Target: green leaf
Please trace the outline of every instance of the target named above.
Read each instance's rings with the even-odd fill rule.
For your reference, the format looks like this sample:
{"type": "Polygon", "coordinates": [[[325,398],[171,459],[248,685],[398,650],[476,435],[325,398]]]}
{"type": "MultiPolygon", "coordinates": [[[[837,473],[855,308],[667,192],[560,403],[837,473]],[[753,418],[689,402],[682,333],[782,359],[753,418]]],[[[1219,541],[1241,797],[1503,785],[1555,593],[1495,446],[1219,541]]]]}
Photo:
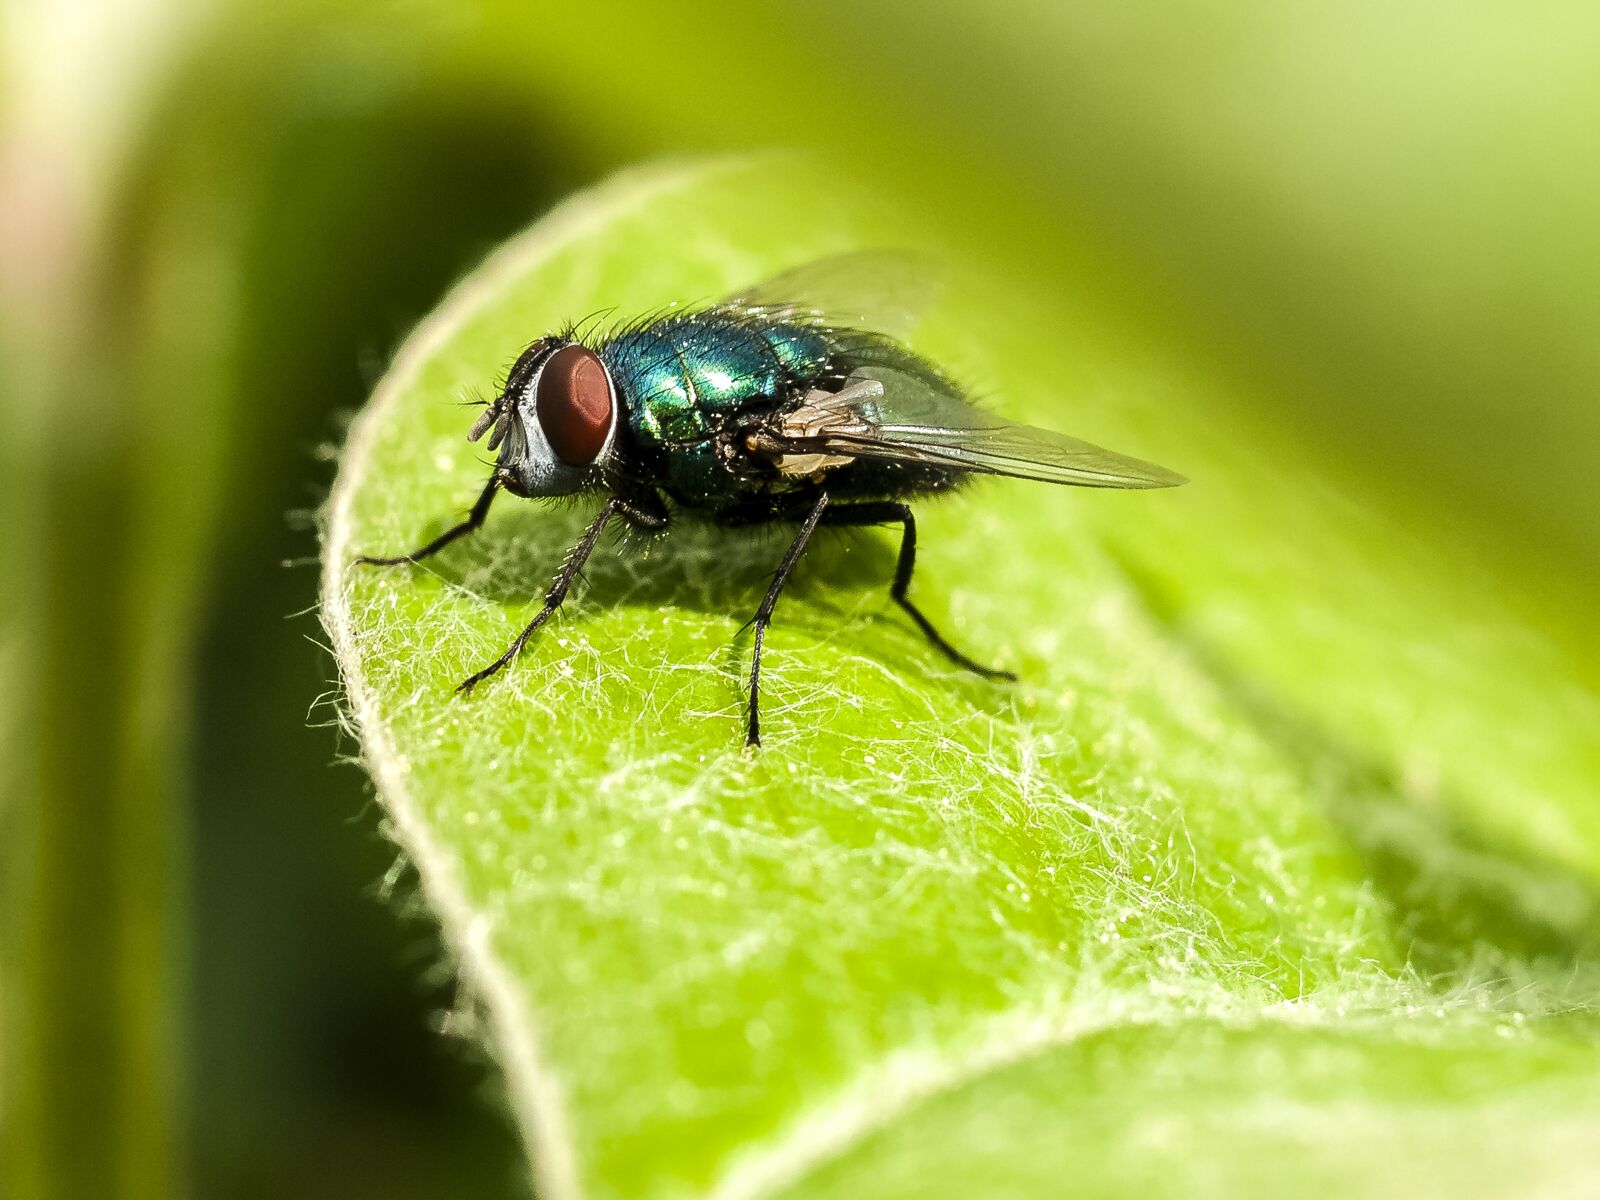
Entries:
{"type": "Polygon", "coordinates": [[[571,318],[718,295],[806,258],[858,246],[961,243],[801,162],[763,158],[642,168],[571,201],[476,270],[413,335],[353,431],[328,519],[324,611],[378,792],[483,1013],[547,1197],[1038,1194],[1266,1194],[1291,1172],[1303,1194],[1577,1192],[1600,1185],[1600,1152],[1580,1133],[1600,1118],[1595,1021],[1600,819],[1590,802],[1600,743],[1587,622],[1554,614],[1501,563],[1488,568],[1406,522],[1400,498],[1353,499],[1337,473],[1125,328],[955,254],[952,284],[913,342],[991,395],[999,408],[1186,471],[1196,483],[1175,493],[1102,494],[998,481],[921,510],[916,598],[966,649],[1019,671],[1021,685],[992,685],[955,673],[885,601],[893,549],[883,534],[822,542],[780,604],[765,658],[766,746],[754,756],[739,749],[747,620],[783,541],[682,528],[661,542],[597,552],[583,588],[513,667],[465,702],[450,690],[520,630],[589,510],[502,501],[483,531],[422,568],[352,568],[355,554],[407,550],[458,517],[486,475],[460,395],[485,393],[522,344],[571,318]]]}

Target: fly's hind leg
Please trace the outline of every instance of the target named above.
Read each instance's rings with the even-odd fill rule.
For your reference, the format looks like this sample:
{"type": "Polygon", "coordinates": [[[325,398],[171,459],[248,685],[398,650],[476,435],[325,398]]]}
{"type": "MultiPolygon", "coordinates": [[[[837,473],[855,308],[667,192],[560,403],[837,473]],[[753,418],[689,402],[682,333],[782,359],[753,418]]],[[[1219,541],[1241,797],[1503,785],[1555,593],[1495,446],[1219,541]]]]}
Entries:
{"type": "Polygon", "coordinates": [[[827,512],[822,523],[838,527],[866,526],[900,523],[903,530],[891,597],[913,620],[932,645],[958,666],[986,678],[1015,681],[1015,673],[982,665],[955,648],[936,628],[908,597],[916,556],[916,528],[914,516],[909,506],[901,502],[880,501],[842,505],[827,512]]]}

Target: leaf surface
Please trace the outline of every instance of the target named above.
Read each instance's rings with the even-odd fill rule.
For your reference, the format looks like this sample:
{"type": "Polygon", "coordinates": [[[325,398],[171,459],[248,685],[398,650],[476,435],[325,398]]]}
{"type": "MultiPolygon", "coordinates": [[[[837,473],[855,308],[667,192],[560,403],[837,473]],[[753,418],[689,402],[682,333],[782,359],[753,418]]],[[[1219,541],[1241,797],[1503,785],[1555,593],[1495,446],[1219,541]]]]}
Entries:
{"type": "Polygon", "coordinates": [[[1196,481],[1178,492],[1100,494],[1003,480],[920,510],[916,598],[964,649],[1021,674],[1013,688],[956,674],[886,602],[893,546],[873,532],[821,542],[781,603],[767,643],[763,752],[739,750],[748,620],[786,539],[683,528],[660,542],[600,548],[565,610],[511,669],[464,702],[452,685],[499,653],[526,621],[591,510],[501,500],[482,533],[415,569],[352,568],[355,554],[406,551],[459,517],[487,477],[461,397],[488,395],[521,346],[574,318],[711,298],[828,252],[951,240],[842,185],[818,191],[816,166],[766,157],[645,167],[578,197],[499,251],[415,331],[353,430],[328,518],[324,610],[378,793],[477,998],[547,1197],[1058,1195],[1063,1181],[1106,1195],[1265,1194],[1290,1172],[1309,1194],[1568,1194],[1600,1186],[1595,1028],[1600,749],[1592,632],[1541,608],[1530,584],[1408,524],[1401,503],[1343,491],[1338,472],[1065,295],[953,259],[953,285],[911,341],[1006,413],[1176,468],[1196,481]]]}

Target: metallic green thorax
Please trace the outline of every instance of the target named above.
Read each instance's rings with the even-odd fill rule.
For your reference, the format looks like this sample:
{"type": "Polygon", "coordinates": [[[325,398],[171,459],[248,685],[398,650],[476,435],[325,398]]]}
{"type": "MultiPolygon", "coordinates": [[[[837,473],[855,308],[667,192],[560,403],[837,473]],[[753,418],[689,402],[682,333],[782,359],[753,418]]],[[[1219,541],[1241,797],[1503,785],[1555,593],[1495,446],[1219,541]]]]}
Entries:
{"type": "Polygon", "coordinates": [[[826,331],[813,327],[755,320],[743,315],[713,311],[663,319],[643,329],[623,332],[596,349],[610,372],[626,410],[629,432],[637,452],[660,462],[670,491],[683,503],[705,505],[727,494],[726,467],[718,462],[713,443],[714,435],[742,417],[767,410],[828,376],[832,357],[826,331]]]}

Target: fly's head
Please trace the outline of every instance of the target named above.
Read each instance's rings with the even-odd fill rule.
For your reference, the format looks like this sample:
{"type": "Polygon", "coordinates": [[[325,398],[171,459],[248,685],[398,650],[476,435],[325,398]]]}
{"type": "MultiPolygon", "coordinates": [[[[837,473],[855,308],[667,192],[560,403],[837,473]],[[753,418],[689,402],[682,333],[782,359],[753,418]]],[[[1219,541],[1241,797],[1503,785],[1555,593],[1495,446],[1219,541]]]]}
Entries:
{"type": "Polygon", "coordinates": [[[505,490],[521,497],[548,497],[570,495],[583,489],[613,454],[619,407],[614,383],[604,363],[593,351],[568,338],[542,338],[523,352],[512,369],[502,393],[478,418],[468,436],[474,442],[492,429],[487,448],[498,453],[496,477],[505,490]]]}

